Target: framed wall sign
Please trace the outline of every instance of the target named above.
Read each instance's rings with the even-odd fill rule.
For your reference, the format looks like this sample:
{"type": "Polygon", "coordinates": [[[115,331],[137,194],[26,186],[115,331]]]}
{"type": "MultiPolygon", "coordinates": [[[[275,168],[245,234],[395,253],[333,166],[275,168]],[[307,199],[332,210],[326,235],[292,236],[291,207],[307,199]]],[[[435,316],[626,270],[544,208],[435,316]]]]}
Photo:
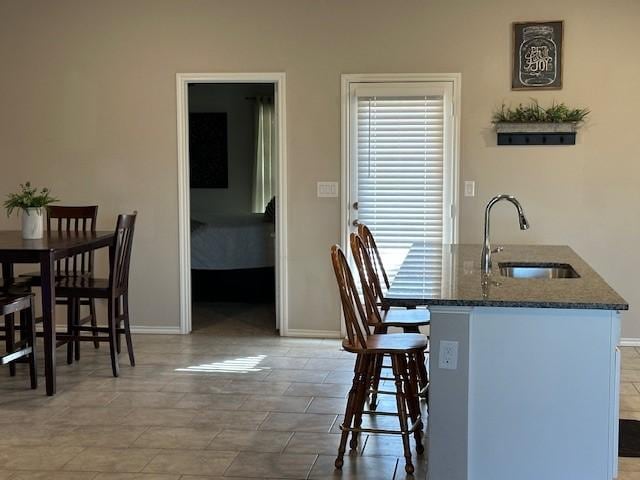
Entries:
{"type": "Polygon", "coordinates": [[[550,21],[548,22],[526,22],[513,24],[513,51],[512,90],[539,89],[562,89],[562,83],[563,21],[550,21]]]}

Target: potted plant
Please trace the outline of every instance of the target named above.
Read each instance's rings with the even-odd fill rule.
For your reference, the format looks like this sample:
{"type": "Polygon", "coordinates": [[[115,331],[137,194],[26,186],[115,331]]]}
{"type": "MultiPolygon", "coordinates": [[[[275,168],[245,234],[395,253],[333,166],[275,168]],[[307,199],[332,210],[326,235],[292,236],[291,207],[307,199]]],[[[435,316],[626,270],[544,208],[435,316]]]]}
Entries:
{"type": "Polygon", "coordinates": [[[504,145],[513,144],[517,145],[538,144],[575,144],[575,133],[590,112],[587,108],[569,108],[563,103],[556,104],[555,102],[548,108],[542,108],[536,100],[532,100],[528,105],[519,104],[516,108],[506,107],[503,103],[500,109],[494,112],[492,120],[498,135],[498,145],[504,145]]]}
{"type": "Polygon", "coordinates": [[[17,209],[21,211],[22,223],[22,235],[24,239],[38,239],[43,237],[43,209],[48,205],[59,200],[50,195],[50,191],[46,188],[42,188],[38,193],[38,189],[31,186],[30,181],[20,185],[20,192],[8,194],[8,199],[4,202],[4,206],[7,210],[8,217],[17,209]]]}

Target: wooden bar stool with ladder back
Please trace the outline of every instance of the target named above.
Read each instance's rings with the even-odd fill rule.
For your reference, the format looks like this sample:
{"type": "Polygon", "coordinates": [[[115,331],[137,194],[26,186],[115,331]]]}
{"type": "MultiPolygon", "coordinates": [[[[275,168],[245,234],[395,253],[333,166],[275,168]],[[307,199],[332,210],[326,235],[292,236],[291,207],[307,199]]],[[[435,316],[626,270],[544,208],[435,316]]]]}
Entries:
{"type": "Polygon", "coordinates": [[[363,253],[368,259],[368,270],[358,267],[362,280],[363,274],[374,294],[376,303],[379,307],[381,311],[382,323],[378,328],[385,330],[390,327],[397,327],[401,328],[406,332],[419,333],[419,327],[429,325],[430,321],[429,312],[424,309],[418,309],[390,308],[385,301],[385,291],[388,291],[390,287],[390,282],[374,237],[369,228],[364,224],[359,223],[357,236],[358,234],[362,242],[363,253]],[[383,290],[381,279],[384,283],[385,288],[383,290]]]}
{"type": "MultiPolygon", "coordinates": [[[[411,454],[410,437],[413,433],[416,444],[416,450],[419,454],[423,453],[422,437],[423,423],[421,418],[418,394],[418,357],[427,347],[427,337],[418,333],[405,333],[375,334],[370,333],[370,326],[347,260],[339,246],[335,245],[331,250],[331,257],[344,315],[347,337],[342,344],[344,350],[357,355],[355,364],[353,381],[349,394],[343,423],[340,427],[342,433],[335,468],[341,469],[344,462],[344,455],[349,434],[351,434],[350,448],[357,449],[359,433],[398,434],[402,436],[406,473],[414,473],[414,468],[411,454]],[[390,357],[396,391],[379,391],[375,393],[394,395],[396,400],[397,412],[385,412],[365,410],[366,399],[371,388],[372,381],[371,374],[373,365],[386,355],[390,357]],[[366,415],[387,415],[398,416],[400,430],[391,430],[362,427],[362,416],[366,415]]],[[[368,288],[363,288],[365,296],[372,294],[368,288]]]]}
{"type": "MultiPolygon", "coordinates": [[[[358,271],[363,290],[368,289],[369,295],[364,295],[366,316],[369,325],[376,334],[386,334],[391,327],[401,329],[405,333],[420,333],[419,327],[429,325],[429,311],[422,309],[405,309],[401,308],[385,309],[380,306],[384,299],[380,280],[380,276],[388,280],[372,235],[366,226],[359,224],[359,232],[363,226],[364,232],[369,241],[367,246],[364,238],[354,232],[350,236],[351,251],[358,271]]],[[[428,394],[429,378],[426,363],[428,356],[428,343],[427,348],[418,355],[419,392],[426,400],[428,405],[428,394]]],[[[373,364],[373,383],[370,401],[370,408],[374,411],[377,407],[377,398],[376,391],[381,380],[389,380],[389,378],[381,378],[381,370],[391,368],[382,364],[373,364]]],[[[382,362],[384,358],[380,357],[378,361],[382,362]]]]}

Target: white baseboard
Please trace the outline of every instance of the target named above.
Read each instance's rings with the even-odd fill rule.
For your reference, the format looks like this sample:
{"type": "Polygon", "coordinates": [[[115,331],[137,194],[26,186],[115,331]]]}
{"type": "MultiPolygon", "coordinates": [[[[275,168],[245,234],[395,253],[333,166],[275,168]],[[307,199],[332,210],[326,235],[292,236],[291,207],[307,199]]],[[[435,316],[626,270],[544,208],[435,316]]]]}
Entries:
{"type": "MultiPolygon", "coordinates": [[[[180,327],[169,327],[147,326],[131,326],[131,332],[135,334],[169,334],[174,335],[181,334],[180,327]]],[[[56,332],[62,333],[66,333],[67,329],[66,325],[57,325],[56,332]]],[[[42,327],[38,325],[37,331],[42,333],[42,327]]]]}
{"type": "Polygon", "coordinates": [[[640,347],[640,338],[628,337],[626,338],[621,338],[620,341],[619,345],[623,347],[640,347]]]}
{"type": "Polygon", "coordinates": [[[177,335],[181,334],[180,327],[176,326],[172,327],[146,326],[131,326],[131,332],[135,334],[160,334],[177,335]]]}
{"type": "MultiPolygon", "coordinates": [[[[290,337],[309,338],[329,338],[333,339],[338,338],[342,338],[342,334],[340,331],[322,330],[294,329],[288,329],[284,336],[290,337]]],[[[132,333],[137,334],[154,334],[179,335],[182,333],[179,326],[168,327],[152,326],[131,326],[132,333]]],[[[66,332],[66,326],[59,325],[56,330],[61,333],[66,332]]],[[[630,339],[637,341],[637,345],[640,346],[640,339],[630,339]]]]}
{"type": "Polygon", "coordinates": [[[297,329],[287,329],[287,330],[284,336],[289,337],[314,338],[341,338],[342,336],[341,331],[319,330],[297,329]]]}

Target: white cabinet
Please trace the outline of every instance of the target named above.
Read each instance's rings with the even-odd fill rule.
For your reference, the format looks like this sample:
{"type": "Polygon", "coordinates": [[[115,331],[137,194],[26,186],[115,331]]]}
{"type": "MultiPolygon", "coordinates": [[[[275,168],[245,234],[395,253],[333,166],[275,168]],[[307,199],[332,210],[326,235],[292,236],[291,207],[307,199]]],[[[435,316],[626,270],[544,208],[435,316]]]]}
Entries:
{"type": "Polygon", "coordinates": [[[568,480],[612,480],[617,467],[618,398],[619,390],[619,354],[616,347],[619,340],[620,320],[615,311],[593,310],[469,307],[433,307],[431,311],[431,329],[432,361],[429,415],[429,480],[568,480]],[[456,370],[438,369],[439,341],[457,341],[459,346],[456,370]]]}

